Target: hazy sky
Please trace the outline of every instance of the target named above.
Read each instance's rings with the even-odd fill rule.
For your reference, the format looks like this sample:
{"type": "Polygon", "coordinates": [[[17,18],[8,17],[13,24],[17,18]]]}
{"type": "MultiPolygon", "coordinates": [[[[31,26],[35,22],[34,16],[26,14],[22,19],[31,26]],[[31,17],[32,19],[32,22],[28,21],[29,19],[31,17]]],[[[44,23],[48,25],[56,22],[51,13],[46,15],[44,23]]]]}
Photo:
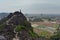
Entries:
{"type": "Polygon", "coordinates": [[[0,12],[13,12],[20,9],[24,12],[22,13],[60,13],[60,0],[0,0],[0,12]]]}

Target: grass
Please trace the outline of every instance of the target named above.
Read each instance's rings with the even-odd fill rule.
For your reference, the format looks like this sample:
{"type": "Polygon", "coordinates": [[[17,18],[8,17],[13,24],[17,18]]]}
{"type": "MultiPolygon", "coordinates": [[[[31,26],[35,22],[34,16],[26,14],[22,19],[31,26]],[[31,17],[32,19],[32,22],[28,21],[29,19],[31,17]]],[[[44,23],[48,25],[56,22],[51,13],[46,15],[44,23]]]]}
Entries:
{"type": "Polygon", "coordinates": [[[24,26],[20,25],[19,24],[16,28],[16,31],[19,32],[23,29],[24,26]]]}
{"type": "Polygon", "coordinates": [[[0,24],[0,32],[4,27],[5,25],[4,24],[0,24]]]}
{"type": "Polygon", "coordinates": [[[40,25],[40,26],[37,27],[39,28],[45,28],[45,26],[44,25],[40,25]]]}
{"type": "Polygon", "coordinates": [[[52,36],[53,34],[45,30],[41,30],[41,29],[34,28],[34,32],[38,34],[39,36],[43,36],[48,37],[52,36]]]}
{"type": "MultiPolygon", "coordinates": [[[[53,24],[52,27],[54,28],[58,28],[59,25],[57,24],[53,24]]],[[[40,25],[37,27],[41,28],[45,28],[46,26],[44,25],[40,25]]]]}
{"type": "MultiPolygon", "coordinates": [[[[26,29],[25,26],[19,25],[16,27],[16,31],[19,32],[23,29],[26,29]]],[[[33,37],[37,37],[38,35],[34,32],[30,30],[28,31],[30,36],[33,38],[33,37]]]]}
{"type": "Polygon", "coordinates": [[[53,26],[54,28],[58,28],[59,25],[58,24],[54,24],[53,26]]]}
{"type": "Polygon", "coordinates": [[[40,30],[42,31],[38,34],[41,36],[43,36],[50,37],[51,35],[51,33],[47,31],[43,30],[40,30]]]}
{"type": "Polygon", "coordinates": [[[29,31],[29,33],[32,38],[37,37],[39,36],[34,32],[32,31],[29,31]]]}
{"type": "MultiPolygon", "coordinates": [[[[43,36],[45,36],[48,37],[46,36],[51,37],[49,36],[54,35],[46,30],[43,30],[39,29],[38,33],[36,30],[35,30],[38,35],[43,36]]],[[[44,25],[40,25],[35,28],[34,29],[43,28],[48,27],[44,25]]],[[[59,25],[58,24],[54,24],[53,23],[52,28],[58,28],[59,25]]]]}

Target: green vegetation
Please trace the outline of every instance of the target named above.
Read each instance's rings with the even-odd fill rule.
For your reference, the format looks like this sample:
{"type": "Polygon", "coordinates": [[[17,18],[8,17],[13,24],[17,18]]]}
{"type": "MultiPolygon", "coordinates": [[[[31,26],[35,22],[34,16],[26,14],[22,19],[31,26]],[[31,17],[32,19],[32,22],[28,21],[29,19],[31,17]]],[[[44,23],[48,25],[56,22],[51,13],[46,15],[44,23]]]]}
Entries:
{"type": "Polygon", "coordinates": [[[49,39],[54,40],[60,40],[60,24],[57,29],[57,32],[53,33],[55,34],[49,39]]]}
{"type": "Polygon", "coordinates": [[[39,28],[45,28],[45,26],[44,25],[40,25],[40,26],[37,27],[39,28]]]}
{"type": "MultiPolygon", "coordinates": [[[[21,25],[19,25],[16,27],[16,31],[19,32],[24,29],[26,30],[26,27],[21,25]]],[[[31,30],[28,31],[27,29],[28,33],[29,31],[30,36],[33,37],[37,37],[38,35],[31,30]]]]}
{"type": "Polygon", "coordinates": [[[30,36],[33,37],[37,37],[38,36],[35,32],[31,31],[29,31],[30,36]]]}
{"type": "Polygon", "coordinates": [[[58,24],[54,24],[53,26],[54,28],[58,28],[59,25],[58,24]]]}
{"type": "Polygon", "coordinates": [[[0,32],[4,27],[5,25],[4,24],[0,24],[0,32]]]}
{"type": "Polygon", "coordinates": [[[39,26],[33,29],[38,31],[36,33],[40,36],[49,37],[53,35],[52,33],[47,31],[48,30],[38,29],[39,28],[46,28],[46,26],[42,25],[39,26]]]}
{"type": "MultiPolygon", "coordinates": [[[[58,28],[59,25],[57,24],[53,24],[52,27],[54,28],[58,28]]],[[[37,27],[41,28],[45,28],[47,26],[43,25],[41,25],[37,27]]]]}
{"type": "Polygon", "coordinates": [[[57,32],[49,39],[54,40],[60,40],[60,33],[58,32],[57,32]]]}
{"type": "Polygon", "coordinates": [[[33,27],[31,27],[31,24],[27,21],[25,20],[24,24],[22,25],[24,25],[26,30],[30,30],[33,31],[33,27]]]}
{"type": "Polygon", "coordinates": [[[49,36],[53,35],[49,32],[44,30],[41,30],[39,34],[39,36],[51,37],[49,36]]]}
{"type": "Polygon", "coordinates": [[[21,25],[17,25],[19,26],[16,26],[16,31],[19,32],[25,27],[21,25]]]}

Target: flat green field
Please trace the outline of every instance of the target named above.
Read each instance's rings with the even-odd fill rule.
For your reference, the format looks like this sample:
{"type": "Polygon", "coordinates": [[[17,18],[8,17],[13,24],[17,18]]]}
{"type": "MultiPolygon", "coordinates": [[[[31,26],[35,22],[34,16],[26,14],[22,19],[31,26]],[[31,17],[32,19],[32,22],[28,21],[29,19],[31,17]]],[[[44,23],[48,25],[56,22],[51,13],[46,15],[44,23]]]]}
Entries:
{"type": "Polygon", "coordinates": [[[34,28],[34,31],[40,36],[44,36],[49,37],[54,34],[52,32],[55,32],[58,27],[59,25],[55,23],[56,24],[49,23],[45,23],[37,22],[39,23],[34,22],[34,23],[31,24],[37,24],[38,26],[34,28]],[[48,24],[49,24],[49,25],[48,26],[48,24]],[[41,28],[42,28],[42,29],[41,30],[41,28]],[[55,30],[55,31],[54,31],[54,30],[55,30]]]}
{"type": "Polygon", "coordinates": [[[34,29],[35,34],[36,33],[40,36],[44,36],[49,37],[53,35],[53,34],[47,31],[35,28],[34,29]]]}

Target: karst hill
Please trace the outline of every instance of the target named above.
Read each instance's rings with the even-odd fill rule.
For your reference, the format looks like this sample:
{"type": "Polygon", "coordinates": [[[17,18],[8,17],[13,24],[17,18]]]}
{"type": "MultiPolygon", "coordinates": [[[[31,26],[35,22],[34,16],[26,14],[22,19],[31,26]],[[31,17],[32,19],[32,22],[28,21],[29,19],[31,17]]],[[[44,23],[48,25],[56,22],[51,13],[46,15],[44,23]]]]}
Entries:
{"type": "MultiPolygon", "coordinates": [[[[38,35],[37,34],[33,32],[33,28],[32,28],[30,23],[28,22],[26,18],[21,11],[20,9],[20,11],[16,11],[12,13],[11,13],[6,17],[0,20],[0,33],[1,37],[5,37],[4,38],[4,40],[14,40],[12,39],[17,37],[19,40],[40,40],[38,35]]],[[[0,38],[0,40],[1,39],[3,38],[0,38]]]]}

